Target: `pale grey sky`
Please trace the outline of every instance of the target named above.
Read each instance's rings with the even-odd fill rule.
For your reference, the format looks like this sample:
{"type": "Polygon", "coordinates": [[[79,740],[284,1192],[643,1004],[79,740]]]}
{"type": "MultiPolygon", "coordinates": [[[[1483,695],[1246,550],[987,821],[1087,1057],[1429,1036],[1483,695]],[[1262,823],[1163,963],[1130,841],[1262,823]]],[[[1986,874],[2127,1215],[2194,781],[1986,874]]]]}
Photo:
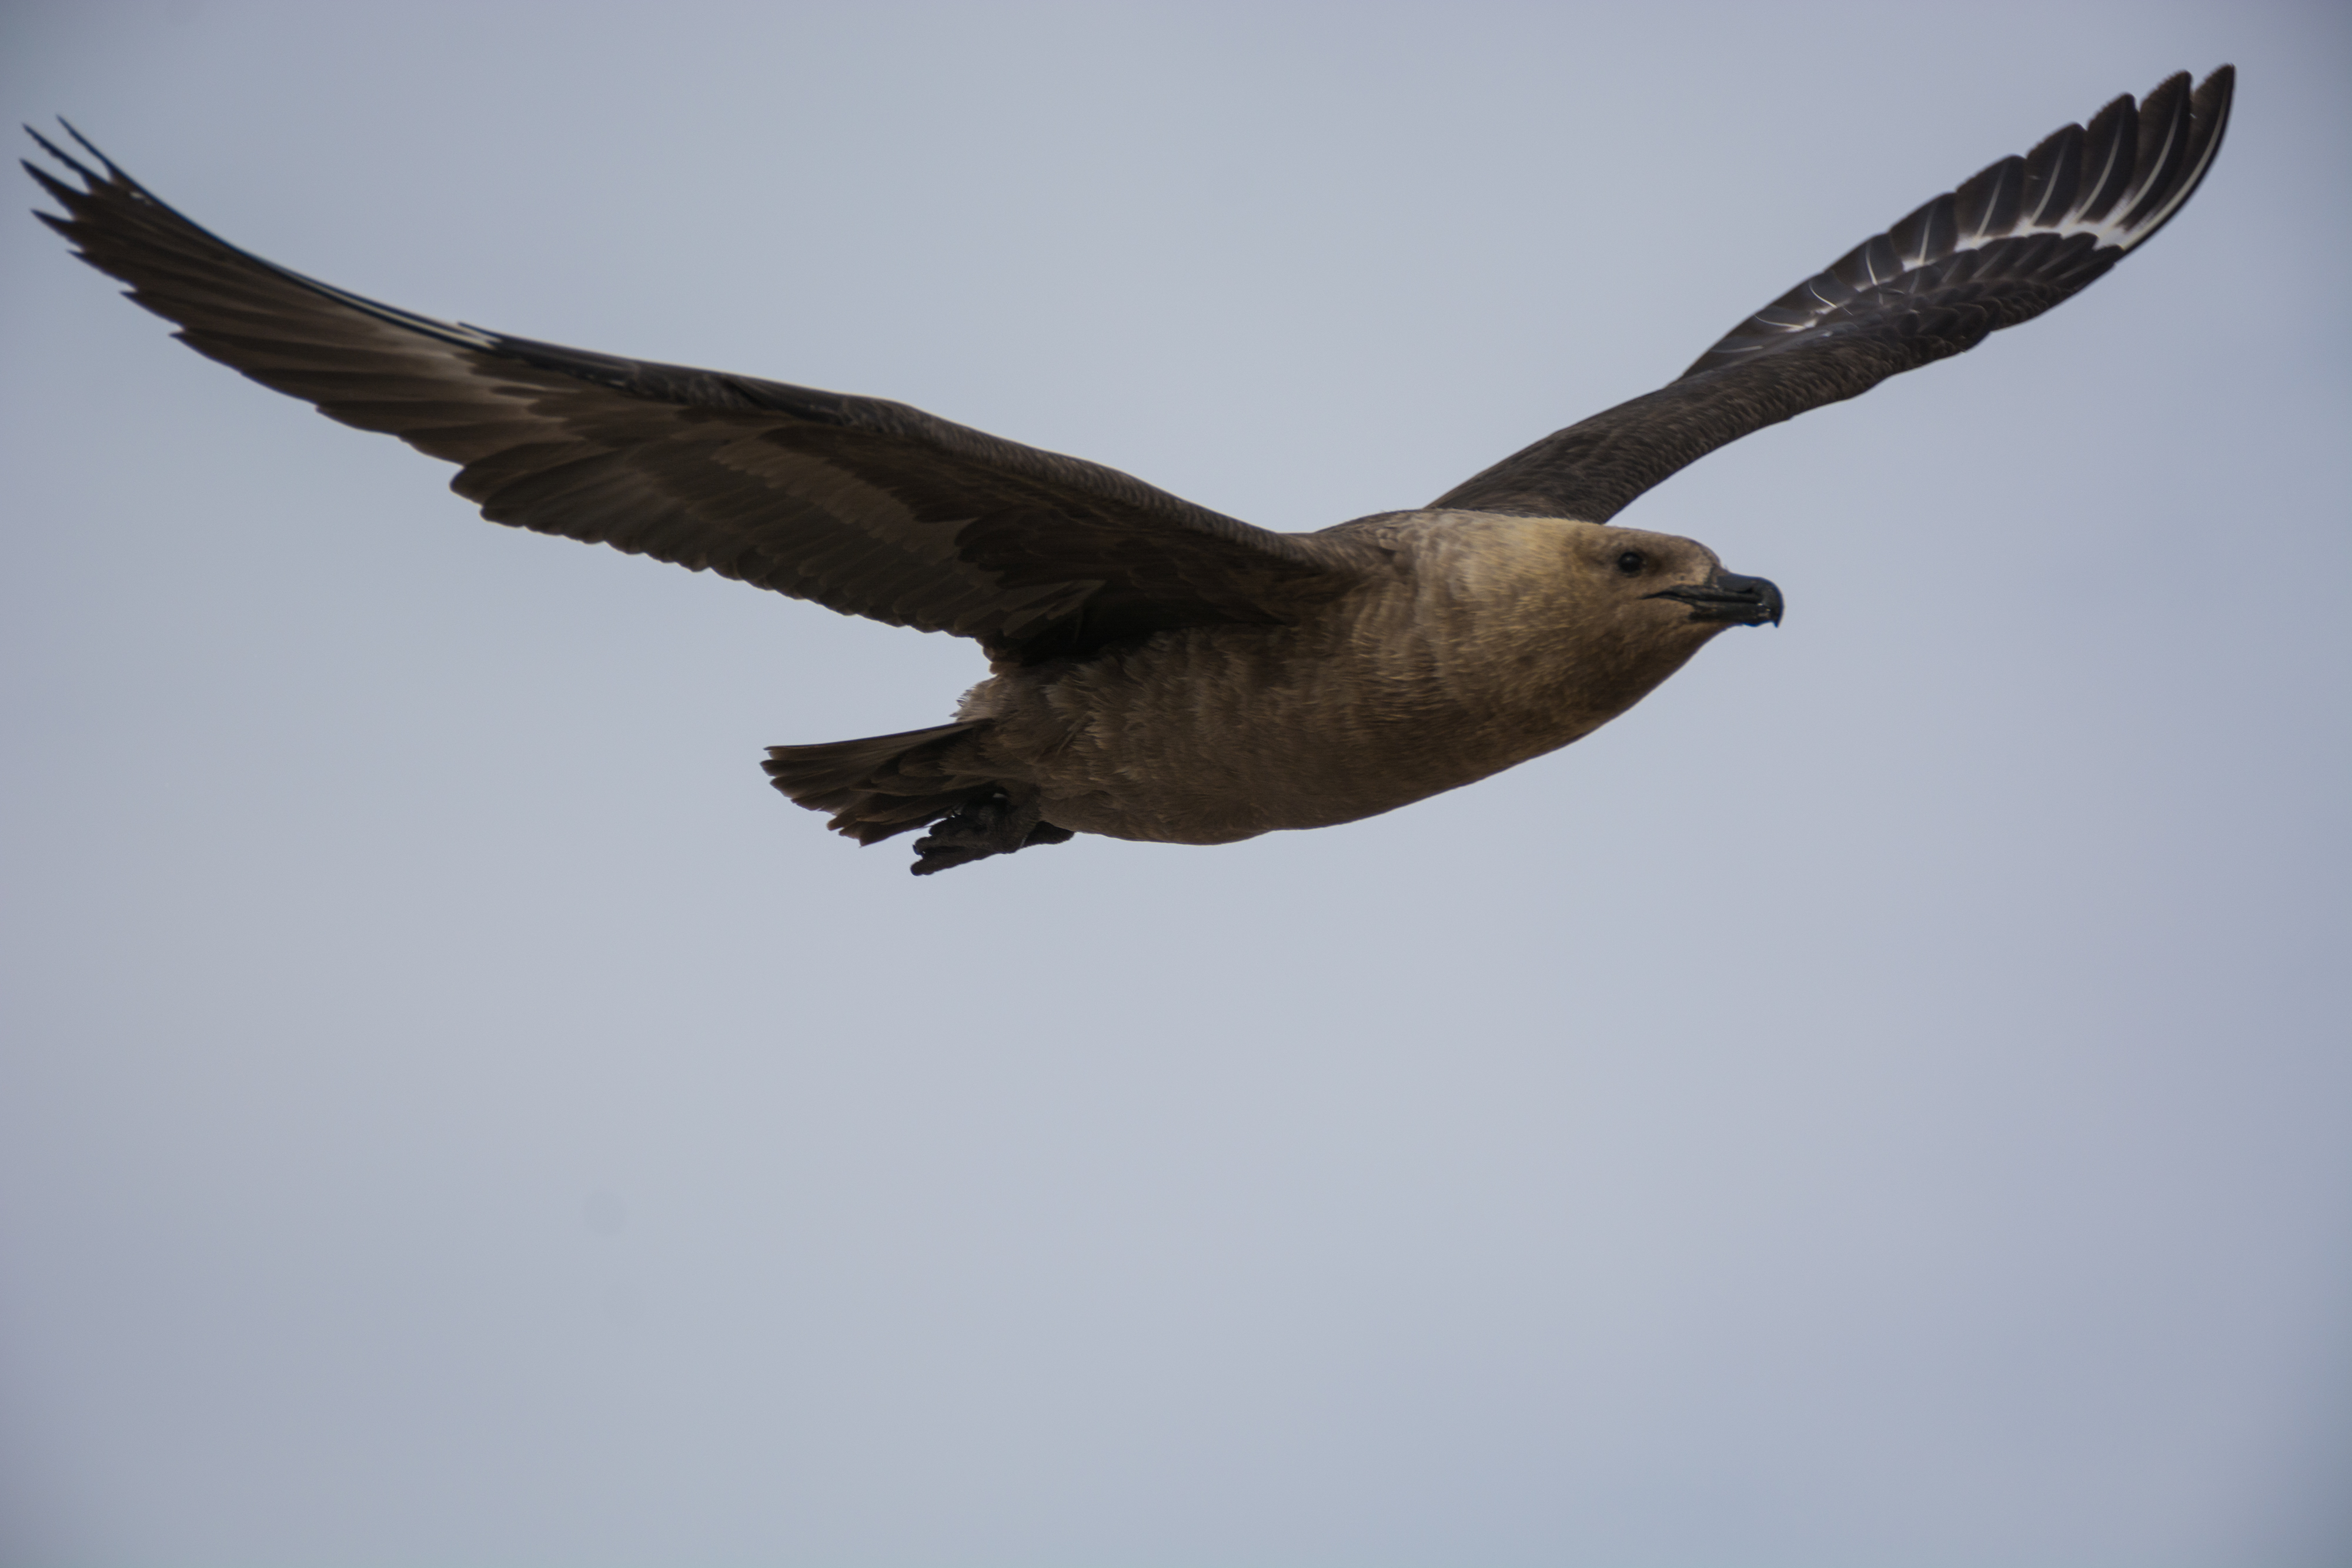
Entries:
{"type": "Polygon", "coordinates": [[[0,25],[0,99],[17,120],[62,114],[194,219],[281,263],[406,307],[559,341],[896,398],[1284,528],[1421,503],[1530,438],[1668,378],[1747,312],[1979,166],[2176,69],[2242,68],[2236,119],[2211,179],[2171,228],[2078,300],[1971,353],[1724,450],[1642,500],[1624,521],[1696,536],[1788,591],[1786,626],[1727,635],[1634,714],[1565,753],[1381,820],[1212,851],[1085,841],[917,883],[900,844],[860,852],[765,787],[760,748],[936,723],[980,667],[973,649],[478,520],[428,459],[328,422],[186,351],[26,216],[0,223],[5,937],[0,1053],[0,1560],[41,1564],[773,1563],[845,1568],[2320,1568],[2352,1553],[2352,1054],[2346,1022],[2352,391],[2347,389],[2352,25],[2326,5],[19,5],[0,25]]]}

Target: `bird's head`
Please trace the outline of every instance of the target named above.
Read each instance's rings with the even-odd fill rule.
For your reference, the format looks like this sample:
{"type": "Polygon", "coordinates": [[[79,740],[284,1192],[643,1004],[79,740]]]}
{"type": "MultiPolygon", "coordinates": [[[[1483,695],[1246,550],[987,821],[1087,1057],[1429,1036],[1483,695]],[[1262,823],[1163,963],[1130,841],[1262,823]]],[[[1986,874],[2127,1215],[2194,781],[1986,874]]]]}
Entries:
{"type": "Polygon", "coordinates": [[[1780,622],[1783,613],[1783,595],[1770,580],[1730,572],[1706,546],[1677,536],[1580,522],[1549,525],[1550,632],[1559,676],[1594,724],[1622,711],[1683,665],[1705,643],[1729,627],[1780,622]]]}
{"type": "Polygon", "coordinates": [[[1584,596],[1604,602],[1612,616],[1672,637],[1678,632],[1701,642],[1731,625],[1779,624],[1784,611],[1783,594],[1769,580],[1728,572],[1714,551],[1694,540],[1675,536],[1597,525],[1580,525],[1573,534],[1571,547],[1584,596]]]}

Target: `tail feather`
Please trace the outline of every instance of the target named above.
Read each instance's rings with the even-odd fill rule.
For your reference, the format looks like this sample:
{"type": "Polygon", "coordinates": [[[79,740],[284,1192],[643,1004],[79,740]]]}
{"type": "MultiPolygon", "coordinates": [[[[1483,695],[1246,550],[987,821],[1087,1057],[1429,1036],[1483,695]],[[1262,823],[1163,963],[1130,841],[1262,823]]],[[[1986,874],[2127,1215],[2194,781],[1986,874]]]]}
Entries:
{"type": "Polygon", "coordinates": [[[954,776],[943,765],[944,756],[965,737],[989,726],[984,718],[903,733],[814,745],[771,747],[763,767],[774,787],[805,808],[832,813],[829,827],[866,845],[914,830],[960,810],[980,793],[994,789],[993,781],[978,776],[954,776]]]}

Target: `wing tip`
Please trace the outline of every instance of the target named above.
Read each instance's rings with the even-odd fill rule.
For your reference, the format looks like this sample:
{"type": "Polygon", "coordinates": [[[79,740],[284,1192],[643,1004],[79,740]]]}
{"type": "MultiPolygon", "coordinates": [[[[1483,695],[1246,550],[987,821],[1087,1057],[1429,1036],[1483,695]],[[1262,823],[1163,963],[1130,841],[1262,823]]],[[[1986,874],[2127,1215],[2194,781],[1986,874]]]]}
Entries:
{"type": "Polygon", "coordinates": [[[2142,99],[2142,138],[2165,137],[2176,125],[2183,141],[2176,155],[2161,142],[2143,141],[2142,158],[2156,151],[2152,168],[2139,172],[2147,185],[2125,196],[2126,215],[2119,223],[2113,248],[2125,255],[2145,244],[2170,222],[2200,187],[2217,157],[2225,136],[2233,99],[2236,73],[2234,64],[2224,62],[2191,88],[2189,72],[2179,71],[2164,79],[2142,99]]]}
{"type": "MultiPolygon", "coordinates": [[[[83,181],[85,195],[106,183],[143,195],[144,192],[69,120],[60,114],[56,120],[68,137],[99,164],[103,173],[92,169],[30,123],[23,123],[22,129],[42,152],[83,181]]],[[[24,167],[52,183],[55,178],[28,160],[22,160],[24,167]]]]}
{"type": "MultiPolygon", "coordinates": [[[[2226,131],[2235,85],[2235,65],[2223,62],[2193,86],[2188,70],[2168,75],[2139,99],[2123,93],[2107,103],[2084,125],[2069,124],[2042,140],[2030,154],[1998,159],[1952,191],[1930,202],[1735,328],[1681,372],[1688,378],[1813,337],[1850,298],[1823,298],[1815,286],[1830,281],[1849,291],[1856,286],[1845,274],[1883,238],[1909,270],[1954,248],[1975,249],[2008,239],[2014,229],[2027,238],[2089,233],[2109,266],[2155,235],[2184,207],[2211,168],[2226,131]],[[2079,159],[2095,145],[2105,167],[2058,171],[2062,159],[2079,159]],[[1808,321],[1777,320],[1772,312],[1801,305],[1808,321]],[[1948,209],[1952,235],[1930,233],[1939,209],[1948,209]]],[[[2064,290],[2070,294],[2092,280],[2084,277],[2064,290]]]]}

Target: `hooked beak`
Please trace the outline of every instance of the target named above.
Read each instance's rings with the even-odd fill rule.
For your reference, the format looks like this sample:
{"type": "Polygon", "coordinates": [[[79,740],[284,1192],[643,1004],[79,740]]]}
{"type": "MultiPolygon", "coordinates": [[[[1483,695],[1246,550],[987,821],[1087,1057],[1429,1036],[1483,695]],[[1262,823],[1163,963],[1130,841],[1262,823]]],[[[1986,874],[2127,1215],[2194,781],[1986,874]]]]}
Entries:
{"type": "Polygon", "coordinates": [[[1780,622],[1784,609],[1783,594],[1769,580],[1730,573],[1718,568],[1704,582],[1665,590],[1646,597],[1675,601],[1691,606],[1690,621],[1745,625],[1780,622]]]}

